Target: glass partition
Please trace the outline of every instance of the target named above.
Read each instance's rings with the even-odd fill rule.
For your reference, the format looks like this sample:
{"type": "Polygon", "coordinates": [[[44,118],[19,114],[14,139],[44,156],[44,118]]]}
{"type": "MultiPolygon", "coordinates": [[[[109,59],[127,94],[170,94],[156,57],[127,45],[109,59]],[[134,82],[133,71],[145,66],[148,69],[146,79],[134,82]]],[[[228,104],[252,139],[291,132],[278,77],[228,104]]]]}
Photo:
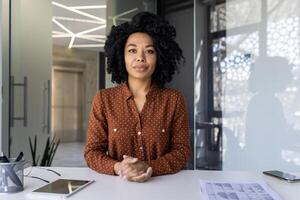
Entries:
{"type": "Polygon", "coordinates": [[[200,23],[201,19],[196,18],[196,53],[202,51],[202,62],[196,62],[195,70],[202,73],[196,80],[195,84],[202,85],[194,92],[200,96],[195,99],[196,109],[203,111],[197,113],[196,120],[200,134],[196,135],[196,148],[200,141],[206,141],[202,146],[202,156],[199,155],[197,168],[208,168],[230,170],[247,170],[260,171],[268,169],[297,170],[300,166],[300,140],[299,83],[300,51],[299,12],[300,2],[296,0],[277,1],[265,0],[235,0],[233,1],[216,1],[213,5],[207,1],[196,1],[196,16],[201,9],[206,11],[207,20],[200,23]],[[207,147],[220,139],[219,145],[214,152],[214,161],[210,161],[212,150],[207,147]],[[203,124],[208,124],[211,129],[203,129],[203,124]],[[202,27],[206,30],[205,34],[200,34],[202,27]],[[204,45],[200,49],[201,40],[204,45]],[[207,55],[203,54],[204,50],[207,50],[207,55]],[[213,127],[219,127],[216,132],[213,127]],[[203,162],[198,162],[201,157],[203,162]]]}

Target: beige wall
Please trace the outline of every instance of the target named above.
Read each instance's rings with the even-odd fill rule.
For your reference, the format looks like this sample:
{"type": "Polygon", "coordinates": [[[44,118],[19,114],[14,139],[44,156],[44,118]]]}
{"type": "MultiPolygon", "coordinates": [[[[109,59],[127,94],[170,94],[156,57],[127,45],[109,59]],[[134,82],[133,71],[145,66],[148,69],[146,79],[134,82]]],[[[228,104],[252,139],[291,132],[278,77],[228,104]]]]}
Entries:
{"type": "MultiPolygon", "coordinates": [[[[84,75],[83,79],[84,85],[84,96],[83,119],[83,130],[86,134],[87,123],[91,105],[93,98],[98,89],[97,83],[98,65],[98,51],[92,51],[81,49],[69,49],[65,47],[54,45],[53,48],[53,66],[58,66],[74,68],[83,67],[84,69],[84,75]]],[[[84,136],[81,140],[85,140],[85,134],[84,136]]]]}

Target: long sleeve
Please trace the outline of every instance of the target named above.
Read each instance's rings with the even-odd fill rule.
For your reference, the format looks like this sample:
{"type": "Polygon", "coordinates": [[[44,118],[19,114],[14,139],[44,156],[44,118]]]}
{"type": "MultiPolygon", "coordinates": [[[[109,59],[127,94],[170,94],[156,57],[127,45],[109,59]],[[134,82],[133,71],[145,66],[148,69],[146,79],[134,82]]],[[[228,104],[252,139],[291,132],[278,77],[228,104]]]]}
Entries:
{"type": "Polygon", "coordinates": [[[103,101],[101,98],[101,92],[98,92],[93,101],[89,119],[87,138],[84,154],[85,159],[89,167],[98,172],[113,175],[114,173],[114,165],[117,161],[113,159],[107,155],[108,147],[108,128],[107,121],[105,115],[105,110],[103,101]]]}
{"type": "Polygon", "coordinates": [[[154,160],[150,160],[148,163],[153,169],[153,176],[156,176],[166,174],[170,174],[175,173],[181,170],[186,165],[191,153],[191,149],[189,143],[189,137],[188,118],[183,96],[180,94],[177,100],[177,105],[174,116],[172,124],[172,135],[170,147],[170,151],[164,155],[154,160]]]}

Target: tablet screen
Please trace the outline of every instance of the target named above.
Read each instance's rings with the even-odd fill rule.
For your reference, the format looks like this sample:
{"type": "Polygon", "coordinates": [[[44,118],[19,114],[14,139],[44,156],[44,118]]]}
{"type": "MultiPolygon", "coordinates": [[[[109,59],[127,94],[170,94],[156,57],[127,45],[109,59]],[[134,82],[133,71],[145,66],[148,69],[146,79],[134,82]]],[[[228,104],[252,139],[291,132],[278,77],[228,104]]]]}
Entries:
{"type": "Polygon", "coordinates": [[[63,179],[59,179],[55,181],[44,186],[33,191],[34,192],[48,193],[63,194],[68,195],[72,193],[78,189],[83,187],[87,185],[93,181],[87,180],[77,180],[63,179]]]}

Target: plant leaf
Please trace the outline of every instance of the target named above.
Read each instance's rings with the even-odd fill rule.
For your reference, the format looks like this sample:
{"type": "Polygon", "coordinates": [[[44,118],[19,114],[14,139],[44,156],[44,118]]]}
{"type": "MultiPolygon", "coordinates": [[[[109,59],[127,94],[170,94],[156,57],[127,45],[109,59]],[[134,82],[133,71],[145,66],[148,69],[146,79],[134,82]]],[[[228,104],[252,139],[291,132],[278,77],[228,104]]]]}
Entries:
{"type": "Polygon", "coordinates": [[[53,150],[49,164],[49,166],[51,166],[54,156],[58,147],[60,143],[60,139],[58,139],[55,146],[54,150],[53,150]]]}
{"type": "Polygon", "coordinates": [[[49,158],[49,154],[48,156],[49,150],[50,137],[48,137],[47,140],[44,151],[40,165],[41,166],[46,166],[47,161],[49,158]]]}

